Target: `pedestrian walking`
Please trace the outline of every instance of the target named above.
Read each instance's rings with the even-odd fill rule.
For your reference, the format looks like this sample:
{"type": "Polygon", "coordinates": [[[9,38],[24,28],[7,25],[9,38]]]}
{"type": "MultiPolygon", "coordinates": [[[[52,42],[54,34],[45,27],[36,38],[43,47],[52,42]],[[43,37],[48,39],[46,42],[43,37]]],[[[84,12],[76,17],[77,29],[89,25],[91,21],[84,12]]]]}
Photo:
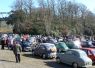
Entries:
{"type": "Polygon", "coordinates": [[[22,50],[21,45],[20,46],[19,42],[14,42],[13,48],[13,52],[15,56],[16,62],[16,63],[20,63],[21,59],[20,55],[22,50]]]}

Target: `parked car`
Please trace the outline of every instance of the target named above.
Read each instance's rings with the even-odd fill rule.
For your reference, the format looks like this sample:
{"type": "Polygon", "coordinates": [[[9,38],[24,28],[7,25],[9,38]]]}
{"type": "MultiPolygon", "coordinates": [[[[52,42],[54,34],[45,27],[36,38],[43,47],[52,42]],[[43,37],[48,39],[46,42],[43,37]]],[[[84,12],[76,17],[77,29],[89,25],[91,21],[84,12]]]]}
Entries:
{"type": "Polygon", "coordinates": [[[57,40],[52,38],[47,40],[46,39],[46,43],[50,43],[55,44],[57,43],[57,40]]]}
{"type": "Polygon", "coordinates": [[[85,52],[79,49],[73,49],[69,50],[64,53],[58,53],[57,56],[56,60],[59,64],[60,62],[70,65],[72,65],[73,68],[83,67],[87,67],[92,66],[92,61],[87,55],[85,52]]]}
{"type": "Polygon", "coordinates": [[[31,51],[31,45],[29,41],[25,40],[23,40],[21,44],[22,48],[22,51],[31,51]]]}
{"type": "Polygon", "coordinates": [[[83,47],[94,48],[95,48],[95,47],[92,42],[93,41],[81,41],[82,48],[83,47]]]}
{"type": "Polygon", "coordinates": [[[56,58],[56,52],[57,50],[54,44],[48,43],[42,43],[40,44],[33,49],[32,52],[33,55],[38,55],[45,59],[46,58],[56,58]]]}
{"type": "Polygon", "coordinates": [[[84,51],[85,51],[88,56],[88,57],[92,59],[93,63],[95,63],[95,48],[80,48],[84,51]]]}
{"type": "Polygon", "coordinates": [[[93,46],[95,46],[95,40],[92,41],[93,46]]]}
{"type": "Polygon", "coordinates": [[[57,52],[62,52],[60,51],[64,52],[68,50],[69,49],[65,43],[63,42],[59,42],[55,44],[57,49],[57,52]]]}
{"type": "Polygon", "coordinates": [[[80,43],[76,41],[77,42],[71,41],[67,41],[69,42],[65,42],[67,46],[71,49],[78,49],[82,47],[80,43]]]}

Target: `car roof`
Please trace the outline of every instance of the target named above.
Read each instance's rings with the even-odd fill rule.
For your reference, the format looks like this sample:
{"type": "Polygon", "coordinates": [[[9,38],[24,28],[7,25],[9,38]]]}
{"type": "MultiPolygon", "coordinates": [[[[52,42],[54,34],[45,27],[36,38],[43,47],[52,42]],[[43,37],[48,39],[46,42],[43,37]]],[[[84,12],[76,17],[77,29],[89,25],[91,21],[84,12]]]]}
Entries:
{"type": "Polygon", "coordinates": [[[95,50],[95,48],[82,48],[80,49],[91,50],[95,50]]]}
{"type": "Polygon", "coordinates": [[[71,51],[80,52],[84,52],[82,50],[78,49],[70,49],[67,51],[71,51]]]}
{"type": "Polygon", "coordinates": [[[64,43],[65,45],[65,42],[57,42],[60,43],[64,43]]]}
{"type": "Polygon", "coordinates": [[[47,45],[45,46],[53,45],[55,44],[47,43],[41,43],[41,45],[47,45]]]}

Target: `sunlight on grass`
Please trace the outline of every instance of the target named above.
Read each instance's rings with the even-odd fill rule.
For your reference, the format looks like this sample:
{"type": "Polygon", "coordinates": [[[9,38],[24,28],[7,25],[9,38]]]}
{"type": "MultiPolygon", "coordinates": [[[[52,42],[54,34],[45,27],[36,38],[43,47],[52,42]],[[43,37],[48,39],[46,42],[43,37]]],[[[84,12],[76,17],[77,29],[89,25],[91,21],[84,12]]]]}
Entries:
{"type": "Polygon", "coordinates": [[[0,32],[12,32],[12,29],[4,28],[0,28],[0,32]]]}

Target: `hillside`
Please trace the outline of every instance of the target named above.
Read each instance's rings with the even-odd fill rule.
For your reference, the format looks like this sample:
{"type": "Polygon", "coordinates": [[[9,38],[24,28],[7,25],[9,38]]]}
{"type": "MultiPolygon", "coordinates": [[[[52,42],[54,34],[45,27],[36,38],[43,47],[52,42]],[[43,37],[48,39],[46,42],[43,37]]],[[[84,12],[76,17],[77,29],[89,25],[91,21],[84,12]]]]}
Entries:
{"type": "Polygon", "coordinates": [[[5,32],[3,33],[8,32],[12,32],[12,26],[11,25],[7,25],[6,22],[7,21],[1,21],[0,24],[0,32],[5,32]]]}

